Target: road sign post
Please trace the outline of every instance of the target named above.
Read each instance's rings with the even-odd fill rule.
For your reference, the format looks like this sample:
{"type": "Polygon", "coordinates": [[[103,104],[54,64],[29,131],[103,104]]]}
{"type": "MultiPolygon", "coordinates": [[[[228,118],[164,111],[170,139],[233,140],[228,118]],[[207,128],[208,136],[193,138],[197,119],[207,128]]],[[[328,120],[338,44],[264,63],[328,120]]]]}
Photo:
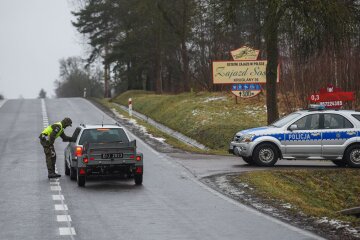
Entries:
{"type": "Polygon", "coordinates": [[[132,98],[129,98],[128,101],[128,106],[129,116],[132,117],[132,98]]]}

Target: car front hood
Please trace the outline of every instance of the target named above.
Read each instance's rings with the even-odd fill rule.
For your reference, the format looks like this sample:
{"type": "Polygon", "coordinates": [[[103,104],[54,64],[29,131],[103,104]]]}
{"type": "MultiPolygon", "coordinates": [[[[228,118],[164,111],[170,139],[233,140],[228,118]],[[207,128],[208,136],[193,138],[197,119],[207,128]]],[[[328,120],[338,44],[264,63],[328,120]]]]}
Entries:
{"type": "Polygon", "coordinates": [[[270,134],[279,133],[280,129],[275,127],[269,126],[263,126],[265,127],[261,127],[249,129],[247,129],[239,132],[235,135],[240,135],[253,134],[258,136],[267,134],[266,135],[270,134]]]}

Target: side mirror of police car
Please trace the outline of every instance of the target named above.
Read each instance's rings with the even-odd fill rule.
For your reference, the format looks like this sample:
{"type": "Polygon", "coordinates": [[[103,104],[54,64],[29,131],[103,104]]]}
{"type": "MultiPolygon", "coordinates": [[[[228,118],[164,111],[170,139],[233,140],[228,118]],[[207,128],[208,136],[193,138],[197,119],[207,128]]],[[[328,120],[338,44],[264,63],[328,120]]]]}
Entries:
{"type": "Polygon", "coordinates": [[[291,131],[297,130],[298,128],[299,127],[295,124],[294,124],[290,126],[289,129],[291,131]]]}

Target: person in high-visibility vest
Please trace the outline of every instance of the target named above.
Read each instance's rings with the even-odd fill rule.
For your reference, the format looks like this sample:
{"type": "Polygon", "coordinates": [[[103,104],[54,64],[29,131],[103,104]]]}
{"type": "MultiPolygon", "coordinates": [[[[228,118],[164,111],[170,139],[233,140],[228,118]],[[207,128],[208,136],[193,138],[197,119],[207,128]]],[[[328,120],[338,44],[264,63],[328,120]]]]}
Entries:
{"type": "Polygon", "coordinates": [[[69,118],[65,118],[60,122],[55,123],[51,125],[50,125],[43,130],[39,137],[41,145],[43,146],[46,159],[46,161],[48,172],[48,178],[56,178],[61,177],[61,175],[55,172],[56,156],[56,154],[54,146],[54,141],[60,136],[63,140],[65,142],[70,142],[74,141],[72,137],[65,136],[64,129],[67,127],[72,125],[72,120],[69,118]]]}

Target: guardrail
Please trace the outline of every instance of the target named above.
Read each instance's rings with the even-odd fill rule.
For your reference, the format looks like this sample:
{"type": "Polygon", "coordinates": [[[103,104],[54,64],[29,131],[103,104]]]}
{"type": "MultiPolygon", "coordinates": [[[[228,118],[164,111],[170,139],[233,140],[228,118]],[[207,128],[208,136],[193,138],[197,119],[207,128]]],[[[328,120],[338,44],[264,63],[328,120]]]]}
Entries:
{"type": "MultiPolygon", "coordinates": [[[[133,110],[132,109],[132,114],[138,118],[144,121],[153,126],[159,130],[178,139],[182,142],[188,145],[204,150],[208,150],[208,148],[202,144],[197,142],[197,141],[186,136],[160,123],[159,123],[145,115],[140,113],[133,110]]],[[[125,106],[121,105],[117,103],[113,103],[125,111],[126,111],[130,110],[125,106]]]]}

